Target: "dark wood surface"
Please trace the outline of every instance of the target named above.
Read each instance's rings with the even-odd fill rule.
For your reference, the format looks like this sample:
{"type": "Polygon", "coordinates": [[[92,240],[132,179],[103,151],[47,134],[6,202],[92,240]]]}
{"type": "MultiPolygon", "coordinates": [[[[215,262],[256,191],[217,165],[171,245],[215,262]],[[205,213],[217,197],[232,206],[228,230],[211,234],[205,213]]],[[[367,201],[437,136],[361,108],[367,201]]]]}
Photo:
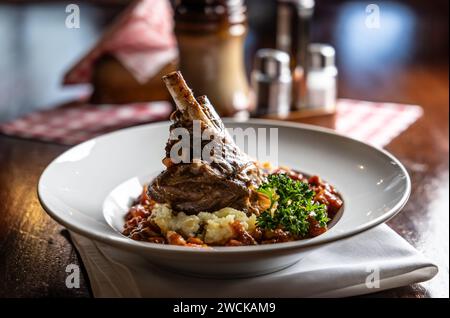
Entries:
{"type": "MultiPolygon", "coordinates": [[[[318,40],[331,42],[339,52],[344,52],[338,59],[340,74],[340,96],[350,98],[378,101],[387,101],[417,104],[423,107],[424,115],[405,132],[393,140],[386,148],[401,160],[410,172],[413,184],[411,197],[403,212],[390,221],[389,225],[410,243],[436,263],[441,268],[439,273],[432,281],[381,292],[370,297],[449,297],[448,263],[449,259],[449,149],[448,41],[439,45],[438,41],[447,41],[448,31],[448,5],[441,1],[434,12],[427,11],[413,0],[405,12],[419,10],[421,15],[414,15],[414,30],[411,42],[404,47],[401,41],[395,45],[391,43],[392,55],[378,55],[367,50],[367,64],[361,59],[355,59],[346,47],[348,34],[333,31],[334,26],[339,25],[338,13],[351,14],[352,10],[347,2],[338,5],[325,1],[318,11],[318,26],[315,33],[318,40]],[[330,21],[324,22],[326,14],[330,14],[330,21]],[[399,52],[403,49],[408,51],[403,56],[399,52]],[[447,6],[443,15],[442,6],[447,6]]],[[[68,147],[8,137],[0,135],[0,297],[35,297],[56,296],[85,297],[91,296],[87,277],[84,273],[80,289],[68,289],[65,285],[66,274],[65,269],[68,264],[82,264],[64,228],[51,219],[41,208],[36,195],[36,186],[39,176],[48,163],[68,147]]],[[[333,116],[301,120],[304,122],[333,127],[333,116]]],[[[21,105],[21,112],[31,111],[38,107],[27,106],[26,102],[33,97],[33,92],[17,90],[12,95],[31,94],[21,105]]],[[[269,41],[268,37],[254,42],[253,49],[269,41]]],[[[0,107],[7,107],[5,95],[0,95],[0,107]]],[[[5,74],[0,63],[1,79],[7,78],[13,71],[5,74]]],[[[380,5],[382,11],[389,12],[389,6],[380,5]]],[[[399,38],[405,41],[406,31],[399,38]]],[[[39,70],[45,73],[45,64],[39,70]]],[[[37,74],[32,80],[39,81],[37,74]]],[[[62,64],[60,71],[68,65],[62,64]]],[[[26,46],[18,49],[27,50],[26,46]]]]}

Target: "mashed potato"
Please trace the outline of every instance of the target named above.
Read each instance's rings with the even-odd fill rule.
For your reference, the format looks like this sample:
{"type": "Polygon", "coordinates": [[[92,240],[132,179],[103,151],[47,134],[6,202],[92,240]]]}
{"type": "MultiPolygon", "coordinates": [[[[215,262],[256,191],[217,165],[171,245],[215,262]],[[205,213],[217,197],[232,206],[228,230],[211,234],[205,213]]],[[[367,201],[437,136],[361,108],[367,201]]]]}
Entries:
{"type": "Polygon", "coordinates": [[[192,237],[198,237],[208,244],[223,244],[233,237],[234,233],[230,225],[236,220],[240,221],[246,230],[250,232],[254,230],[256,226],[256,215],[247,216],[244,212],[228,207],[212,213],[206,212],[201,212],[196,215],[187,215],[182,212],[176,214],[165,204],[156,204],[152,212],[151,218],[160,228],[164,235],[169,231],[175,231],[187,238],[192,237]]]}

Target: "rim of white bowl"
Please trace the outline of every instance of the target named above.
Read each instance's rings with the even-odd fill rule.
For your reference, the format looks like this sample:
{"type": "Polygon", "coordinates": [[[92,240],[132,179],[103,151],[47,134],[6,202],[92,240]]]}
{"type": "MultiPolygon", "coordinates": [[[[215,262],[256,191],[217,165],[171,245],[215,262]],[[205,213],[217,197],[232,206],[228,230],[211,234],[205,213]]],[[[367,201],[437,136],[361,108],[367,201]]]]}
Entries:
{"type": "MultiPolygon", "coordinates": [[[[37,192],[39,201],[44,210],[55,220],[62,225],[75,232],[83,236],[123,249],[141,249],[158,250],[162,252],[171,252],[212,254],[217,253],[234,253],[257,252],[276,250],[284,250],[297,249],[321,245],[350,237],[372,228],[389,220],[402,210],[408,201],[411,193],[411,179],[406,169],[400,161],[393,155],[387,151],[381,148],[341,134],[331,129],[308,124],[289,122],[267,119],[250,119],[246,121],[241,121],[230,118],[223,118],[225,124],[229,123],[238,124],[252,124],[271,125],[283,127],[310,130],[335,136],[357,143],[363,146],[368,147],[383,154],[395,163],[402,172],[405,177],[406,187],[402,197],[396,205],[382,215],[353,229],[337,234],[332,237],[322,236],[321,235],[314,238],[281,243],[235,247],[226,247],[198,248],[160,244],[136,241],[122,235],[115,230],[113,236],[99,231],[91,231],[70,223],[51,210],[44,201],[41,194],[42,190],[42,181],[53,163],[68,152],[93,140],[99,140],[128,131],[141,129],[150,126],[164,126],[168,125],[169,121],[140,125],[122,129],[99,136],[81,143],[67,150],[54,159],[44,170],[41,175],[38,182],[37,192]]],[[[110,226],[105,219],[105,225],[110,226]]]]}

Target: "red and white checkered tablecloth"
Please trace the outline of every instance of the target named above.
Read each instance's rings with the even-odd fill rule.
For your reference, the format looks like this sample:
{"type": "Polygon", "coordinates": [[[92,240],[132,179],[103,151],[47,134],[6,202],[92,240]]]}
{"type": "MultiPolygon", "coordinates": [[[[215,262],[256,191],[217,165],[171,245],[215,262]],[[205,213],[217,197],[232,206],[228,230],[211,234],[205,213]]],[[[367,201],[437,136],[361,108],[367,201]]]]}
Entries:
{"type": "Polygon", "coordinates": [[[74,145],[99,135],[119,129],[140,124],[164,120],[167,120],[173,108],[169,102],[151,102],[149,103],[140,103],[124,105],[86,105],[55,109],[33,113],[12,121],[0,125],[0,133],[7,135],[68,145],[74,145]]]}
{"type": "Polygon", "coordinates": [[[342,134],[353,138],[379,147],[383,147],[390,143],[393,139],[399,135],[423,115],[423,110],[421,106],[391,103],[379,103],[346,99],[339,99],[337,106],[337,111],[335,125],[335,130],[342,134]]]}
{"type": "MultiPolygon", "coordinates": [[[[89,106],[91,105],[55,109],[31,114],[4,124],[0,124],[0,132],[7,135],[52,142],[68,145],[73,145],[102,134],[122,128],[140,124],[168,119],[172,108],[171,104],[167,102],[151,102],[117,106],[118,105],[89,106]]],[[[388,103],[377,103],[344,99],[340,99],[338,103],[335,124],[335,129],[340,133],[380,147],[384,146],[406,129],[422,115],[422,108],[418,106],[388,103]]]]}

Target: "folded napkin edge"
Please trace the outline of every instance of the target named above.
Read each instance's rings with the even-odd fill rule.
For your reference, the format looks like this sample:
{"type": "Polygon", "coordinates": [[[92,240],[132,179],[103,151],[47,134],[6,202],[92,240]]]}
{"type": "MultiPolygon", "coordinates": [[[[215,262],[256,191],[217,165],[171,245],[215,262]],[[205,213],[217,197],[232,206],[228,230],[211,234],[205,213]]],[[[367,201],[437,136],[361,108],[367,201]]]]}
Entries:
{"type": "MultiPolygon", "coordinates": [[[[320,291],[305,297],[342,297],[363,295],[403,286],[413,283],[423,282],[432,278],[437,274],[439,270],[437,266],[430,261],[418,251],[414,249],[422,261],[422,265],[417,265],[417,267],[405,273],[387,277],[380,278],[380,285],[383,288],[368,288],[365,283],[354,285],[345,286],[335,289],[322,292],[320,291]]],[[[109,274],[104,272],[104,269],[110,267],[110,263],[108,264],[108,259],[116,265],[122,266],[122,271],[126,272],[129,277],[125,286],[119,289],[126,288],[128,293],[132,293],[132,297],[143,297],[128,266],[124,264],[120,264],[113,260],[105,254],[97,244],[97,242],[92,241],[70,231],[73,236],[74,245],[79,251],[86,266],[89,276],[94,275],[95,268],[97,268],[96,274],[106,276],[109,274]],[[102,262],[107,264],[102,268],[93,264],[92,259],[88,257],[85,248],[91,248],[102,254],[103,258],[102,262]],[[92,245],[86,246],[86,242],[92,245]]],[[[112,289],[100,284],[106,282],[97,280],[92,282],[92,287],[95,297],[125,297],[120,291],[112,294],[112,289]],[[105,296],[105,290],[108,290],[105,296]]],[[[108,284],[110,288],[115,282],[111,282],[108,278],[108,284]]],[[[192,297],[202,297],[193,295],[192,297]]],[[[229,297],[221,295],[219,297],[229,297]]],[[[123,277],[123,272],[122,275],[117,275],[123,277]]],[[[130,295],[125,296],[130,298],[130,295]]],[[[151,296],[158,298],[158,296],[151,296]]]]}

